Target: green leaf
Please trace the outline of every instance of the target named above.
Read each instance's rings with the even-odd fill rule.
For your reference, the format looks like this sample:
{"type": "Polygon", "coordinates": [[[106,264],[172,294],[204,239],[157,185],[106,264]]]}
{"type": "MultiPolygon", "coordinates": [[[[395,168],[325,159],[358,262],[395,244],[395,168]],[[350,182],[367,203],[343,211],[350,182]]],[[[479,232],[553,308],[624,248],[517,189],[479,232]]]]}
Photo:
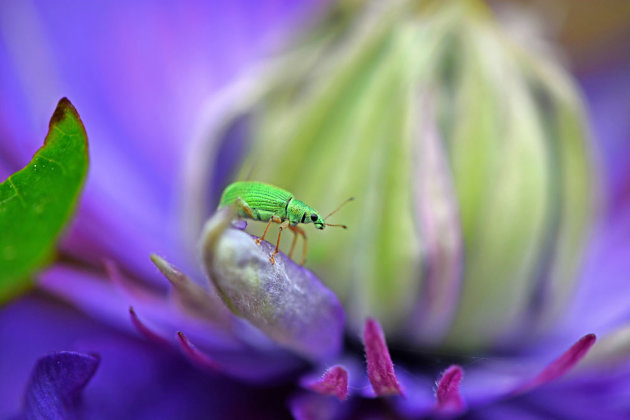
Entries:
{"type": "Polygon", "coordinates": [[[34,273],[52,261],[57,240],[63,228],[69,220],[75,208],[88,168],[88,147],[85,129],[76,110],[67,98],[61,98],[49,124],[49,130],[44,143],[27,166],[9,177],[0,186],[0,303],[4,303],[12,297],[29,288],[32,283],[31,278],[34,273]]]}

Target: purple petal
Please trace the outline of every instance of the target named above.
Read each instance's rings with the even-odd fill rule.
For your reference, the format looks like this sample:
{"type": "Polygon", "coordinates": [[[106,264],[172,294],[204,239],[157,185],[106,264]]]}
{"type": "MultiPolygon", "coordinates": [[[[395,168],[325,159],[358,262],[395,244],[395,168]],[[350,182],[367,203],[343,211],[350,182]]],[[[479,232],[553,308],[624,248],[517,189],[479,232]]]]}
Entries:
{"type": "Polygon", "coordinates": [[[218,366],[210,357],[196,348],[188,339],[184,334],[184,333],[180,331],[177,334],[180,345],[185,355],[198,366],[210,370],[217,370],[218,366]]]}
{"type": "Polygon", "coordinates": [[[218,329],[207,323],[194,320],[172,305],[165,292],[152,290],[148,288],[129,293],[119,293],[123,291],[129,291],[130,286],[125,284],[120,287],[120,282],[127,283],[127,279],[123,277],[119,278],[113,282],[107,281],[102,273],[84,270],[66,265],[57,264],[40,275],[39,287],[81,309],[104,322],[118,329],[132,331],[130,320],[129,307],[133,306],[137,314],[142,314],[143,320],[142,324],[147,325],[147,321],[154,333],[170,340],[176,330],[186,327],[187,331],[194,329],[201,334],[205,334],[212,345],[227,346],[236,345],[237,339],[224,332],[220,333],[218,329]]]}
{"type": "Polygon", "coordinates": [[[212,349],[212,356],[197,346],[182,332],[177,331],[177,340],[183,353],[193,365],[207,372],[219,372],[239,379],[246,382],[270,384],[279,378],[282,378],[303,367],[298,359],[284,350],[275,346],[267,351],[260,349],[245,348],[239,351],[228,351],[216,349],[212,349]]]}
{"type": "Polygon", "coordinates": [[[586,256],[581,277],[581,282],[566,318],[568,330],[578,334],[585,330],[599,330],[612,327],[628,319],[627,296],[630,291],[628,279],[630,271],[630,211],[630,202],[624,205],[619,204],[616,213],[608,215],[600,223],[594,233],[586,256]]]}
{"type": "MultiPolygon", "coordinates": [[[[219,329],[208,323],[185,315],[172,306],[165,297],[156,296],[148,301],[131,302],[119,294],[112,284],[91,272],[75,270],[64,266],[55,266],[42,274],[39,285],[48,291],[80,308],[99,320],[120,330],[138,331],[130,320],[129,307],[132,303],[135,313],[143,315],[140,324],[150,328],[151,332],[170,342],[177,330],[185,330],[188,336],[198,348],[209,351],[225,371],[231,375],[252,382],[259,382],[276,378],[301,367],[304,361],[285,350],[280,348],[267,337],[249,324],[243,329],[243,320],[236,318],[231,330],[219,329]],[[257,333],[252,335],[252,329],[257,333]]],[[[151,344],[156,342],[151,338],[151,344]]]]}
{"type": "Polygon", "coordinates": [[[627,140],[630,135],[630,120],[626,117],[630,111],[630,85],[627,81],[630,68],[630,56],[626,51],[622,54],[615,50],[614,55],[602,56],[598,58],[598,65],[581,74],[581,84],[586,98],[589,104],[588,109],[595,137],[598,141],[598,156],[602,159],[601,170],[605,172],[602,178],[605,182],[602,186],[606,188],[604,195],[612,198],[612,209],[614,209],[617,199],[622,198],[630,164],[630,144],[627,140]]]}
{"type": "Polygon", "coordinates": [[[38,284],[39,288],[70,303],[97,318],[117,327],[126,327],[130,329],[128,311],[129,303],[120,292],[120,287],[114,287],[111,281],[107,281],[103,273],[89,271],[64,264],[56,264],[40,274],[38,284]]]}
{"type": "Polygon", "coordinates": [[[364,331],[364,344],[366,353],[368,377],[377,396],[403,395],[403,392],[399,384],[395,374],[392,362],[382,329],[376,320],[369,318],[366,321],[364,331]]]}
{"type": "MultiPolygon", "coordinates": [[[[38,358],[50,350],[70,350],[85,353],[97,352],[102,358],[97,373],[84,390],[82,396],[84,417],[88,419],[119,419],[123,420],[178,419],[185,413],[187,417],[202,417],[212,413],[212,419],[278,419],[287,417],[287,387],[246,385],[222,375],[212,375],[195,368],[176,351],[104,325],[93,318],[41,293],[31,294],[0,308],[0,342],[7,344],[0,353],[0,419],[12,418],[20,413],[22,400],[32,370],[38,358]]],[[[251,353],[231,357],[231,363],[249,370],[249,377],[267,375],[264,384],[274,384],[269,378],[281,365],[296,370],[296,365],[290,359],[291,355],[286,352],[274,360],[251,353]]],[[[129,326],[129,315],[123,310],[124,319],[129,326]]],[[[283,375],[286,381],[287,372],[285,368],[283,375]]]]}
{"type": "Polygon", "coordinates": [[[76,417],[79,409],[81,392],[95,373],[100,361],[98,356],[72,352],[56,352],[42,358],[37,362],[26,391],[24,403],[24,413],[26,418],[67,419],[76,417]]]}
{"type": "Polygon", "coordinates": [[[436,394],[437,400],[436,411],[448,413],[457,413],[463,411],[464,407],[464,403],[460,393],[459,388],[463,375],[463,371],[461,367],[456,365],[451,365],[444,373],[438,383],[436,394]]]}
{"type": "Polygon", "coordinates": [[[328,369],[318,381],[308,383],[306,386],[311,390],[324,395],[330,395],[335,396],[340,400],[345,400],[348,395],[348,373],[344,367],[340,366],[335,366],[328,369]]]}
{"type": "Polygon", "coordinates": [[[558,358],[552,362],[540,373],[532,379],[523,383],[514,390],[512,394],[519,394],[527,392],[533,389],[555,380],[564,375],[576,365],[587,353],[594,344],[597,337],[593,334],[587,334],[579,340],[568,350],[558,358]]]}
{"type": "Polygon", "coordinates": [[[343,308],[332,291],[327,288],[308,270],[296,264],[281,252],[275,258],[275,264],[270,263],[270,257],[275,247],[264,240],[259,247],[250,235],[240,230],[227,228],[231,221],[230,211],[220,211],[207,222],[202,239],[202,252],[205,267],[209,277],[230,309],[238,315],[247,320],[281,345],[311,359],[324,359],[335,355],[341,347],[344,322],[343,308]]]}
{"type": "Polygon", "coordinates": [[[152,330],[143,323],[141,322],[133,308],[134,307],[129,306],[129,314],[133,325],[139,333],[148,339],[157,343],[164,345],[169,346],[170,344],[166,339],[152,330]]]}
{"type": "MultiPolygon", "coordinates": [[[[183,185],[183,231],[189,238],[189,243],[195,244],[206,219],[217,207],[222,191],[231,181],[240,164],[245,158],[250,146],[251,136],[249,119],[242,116],[231,119],[241,109],[235,109],[232,99],[224,94],[219,96],[211,105],[204,119],[207,125],[191,144],[184,175],[185,181],[183,185]]],[[[252,98],[252,92],[239,92],[239,98],[252,98]]],[[[255,79],[247,78],[251,83],[255,79]]]]}
{"type": "Polygon", "coordinates": [[[29,294],[0,308],[0,342],[4,343],[0,355],[0,418],[5,419],[16,415],[22,408],[23,394],[30,379],[30,375],[38,359],[49,352],[57,350],[71,350],[103,353],[97,348],[80,349],[73,345],[78,336],[102,333],[103,329],[92,319],[82,316],[77,316],[77,311],[57,301],[43,298],[42,294],[30,293],[29,294]]]}
{"type": "Polygon", "coordinates": [[[329,420],[339,418],[345,418],[342,415],[342,407],[340,402],[332,398],[315,394],[299,394],[293,397],[292,397],[289,403],[292,416],[297,420],[329,420]]]}
{"type": "Polygon", "coordinates": [[[438,412],[436,409],[435,380],[434,375],[428,372],[424,372],[414,371],[410,372],[403,369],[399,368],[396,374],[397,379],[404,390],[405,398],[394,398],[392,402],[397,412],[401,414],[404,418],[424,418],[438,412]]]}
{"type": "Polygon", "coordinates": [[[152,296],[146,291],[139,287],[122,274],[117,263],[113,260],[107,258],[103,260],[103,265],[108,278],[123,292],[132,299],[147,300],[151,300],[152,296]]]}

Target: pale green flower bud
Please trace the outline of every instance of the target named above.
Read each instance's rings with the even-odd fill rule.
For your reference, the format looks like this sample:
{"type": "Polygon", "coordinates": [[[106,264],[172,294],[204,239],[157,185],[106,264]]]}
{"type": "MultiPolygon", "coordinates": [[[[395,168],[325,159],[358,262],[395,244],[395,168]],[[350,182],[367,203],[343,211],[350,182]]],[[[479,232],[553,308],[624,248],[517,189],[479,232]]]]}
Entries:
{"type": "Polygon", "coordinates": [[[445,345],[463,350],[510,341],[516,328],[536,331],[556,315],[572,289],[592,211],[592,178],[589,146],[580,101],[570,78],[541,46],[539,38],[516,42],[480,2],[365,1],[341,3],[288,52],[255,76],[226,110],[225,126],[239,116],[248,115],[252,148],[238,178],[265,181],[285,188],[324,214],[351,195],[357,199],[336,214],[331,222],[349,224],[348,231],[330,229],[310,233],[307,264],[344,300],[351,325],[360,326],[367,315],[378,319],[391,339],[404,338],[420,346],[445,345]]]}

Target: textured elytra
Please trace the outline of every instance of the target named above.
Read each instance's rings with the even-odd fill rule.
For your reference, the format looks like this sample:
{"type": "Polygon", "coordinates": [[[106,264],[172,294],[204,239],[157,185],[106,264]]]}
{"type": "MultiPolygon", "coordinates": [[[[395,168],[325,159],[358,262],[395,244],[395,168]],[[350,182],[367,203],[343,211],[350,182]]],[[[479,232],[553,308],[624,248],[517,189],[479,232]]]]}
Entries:
{"type": "Polygon", "coordinates": [[[252,208],[279,213],[283,211],[286,216],[286,207],[289,200],[293,198],[293,195],[287,191],[269,184],[258,182],[236,182],[226,187],[220,201],[219,208],[234,204],[235,200],[240,198],[252,208]]]}

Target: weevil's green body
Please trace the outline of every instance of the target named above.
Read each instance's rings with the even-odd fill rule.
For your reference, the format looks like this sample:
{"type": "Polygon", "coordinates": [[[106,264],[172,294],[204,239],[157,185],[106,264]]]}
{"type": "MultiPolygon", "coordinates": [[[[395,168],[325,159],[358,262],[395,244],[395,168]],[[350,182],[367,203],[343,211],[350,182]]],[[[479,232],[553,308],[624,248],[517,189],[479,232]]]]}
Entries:
{"type": "Polygon", "coordinates": [[[291,226],[295,226],[300,223],[313,223],[317,229],[324,229],[326,224],[317,211],[303,202],[294,198],[293,194],[276,186],[259,182],[236,182],[229,185],[224,191],[219,204],[219,208],[236,204],[238,217],[268,222],[275,216],[282,221],[288,221],[291,226]],[[237,202],[240,197],[241,203],[237,202]]]}

